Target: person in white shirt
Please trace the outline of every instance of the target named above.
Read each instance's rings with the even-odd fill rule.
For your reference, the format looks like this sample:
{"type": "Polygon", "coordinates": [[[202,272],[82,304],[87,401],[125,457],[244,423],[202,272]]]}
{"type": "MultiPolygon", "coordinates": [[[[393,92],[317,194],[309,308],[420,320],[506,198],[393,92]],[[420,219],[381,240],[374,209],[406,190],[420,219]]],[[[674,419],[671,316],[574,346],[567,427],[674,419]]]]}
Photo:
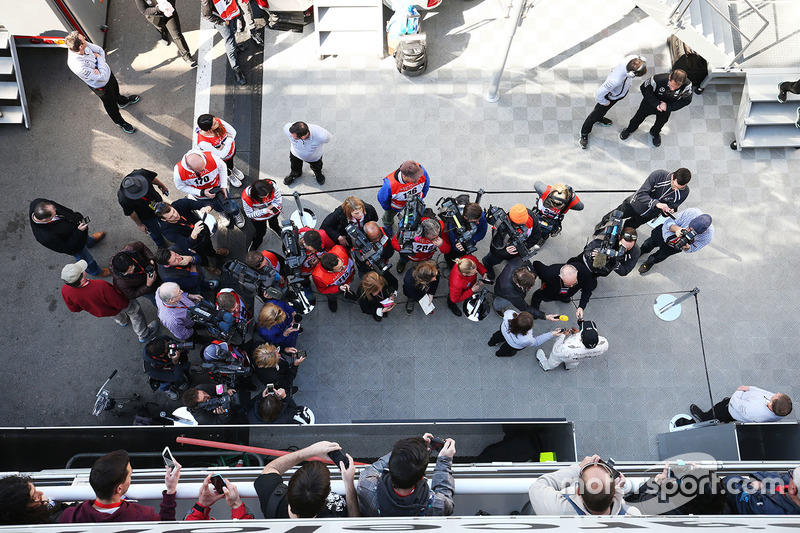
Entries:
{"type": "Polygon", "coordinates": [[[605,118],[606,113],[619,101],[627,95],[634,78],[642,77],[647,73],[646,62],[643,58],[637,55],[625,57],[622,63],[616,66],[608,76],[603,84],[597,89],[595,97],[597,102],[594,108],[584,121],[581,129],[579,143],[582,149],[586,149],[588,145],[588,136],[594,124],[598,122],[605,127],[613,124],[612,120],[605,118]]]}
{"type": "Polygon", "coordinates": [[[509,309],[503,313],[503,322],[500,329],[493,334],[487,344],[492,347],[502,344],[495,355],[499,357],[509,357],[528,346],[538,346],[551,339],[566,332],[560,328],[534,337],[532,332],[534,320],[532,315],[528,312],[517,312],[509,309]]]}
{"type": "Polygon", "coordinates": [[[567,370],[576,368],[581,361],[604,354],[608,349],[608,342],[606,338],[599,335],[593,321],[580,321],[581,329],[575,328],[568,330],[565,335],[556,340],[549,356],[546,356],[543,350],[539,349],[536,355],[539,363],[543,370],[548,371],[557,367],[563,363],[567,370]]]}
{"type": "Polygon", "coordinates": [[[302,175],[303,162],[308,162],[314,174],[319,185],[324,184],[326,179],[322,171],[322,165],[323,145],[332,139],[332,135],[325,129],[317,125],[299,122],[289,123],[284,126],[284,134],[291,140],[290,155],[290,163],[291,167],[290,174],[284,178],[284,184],[289,185],[302,175]]]}
{"type": "Polygon", "coordinates": [[[726,398],[716,404],[708,411],[704,411],[695,404],[691,404],[690,413],[698,422],[715,419],[724,422],[775,422],[781,420],[792,412],[792,401],[786,394],[774,393],[752,386],[740,386],[730,398],[726,398]]]}
{"type": "Polygon", "coordinates": [[[105,58],[105,52],[101,47],[86,42],[85,38],[76,31],[72,31],[65,38],[65,43],[69,51],[67,60],[67,64],[71,71],[87,84],[94,93],[100,98],[109,117],[126,133],[132,134],[137,130],[122,117],[119,110],[136,103],[141,99],[138,95],[125,96],[121,95],[118,83],[105,58]]]}

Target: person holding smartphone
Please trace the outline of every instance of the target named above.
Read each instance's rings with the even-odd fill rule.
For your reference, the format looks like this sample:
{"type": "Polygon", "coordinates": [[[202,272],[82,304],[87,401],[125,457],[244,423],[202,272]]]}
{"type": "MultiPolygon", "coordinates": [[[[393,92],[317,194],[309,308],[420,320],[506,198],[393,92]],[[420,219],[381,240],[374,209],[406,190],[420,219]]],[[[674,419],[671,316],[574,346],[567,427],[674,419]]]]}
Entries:
{"type": "Polygon", "coordinates": [[[238,488],[234,483],[227,479],[223,479],[221,475],[213,475],[209,474],[201,484],[197,501],[185,517],[186,521],[209,520],[214,520],[210,515],[211,507],[218,501],[224,499],[230,508],[232,520],[251,519],[255,517],[248,511],[239,494],[238,488]]]}
{"type": "Polygon", "coordinates": [[[357,295],[357,300],[361,309],[362,313],[372,316],[374,320],[380,322],[394,308],[397,295],[397,280],[392,275],[391,278],[382,276],[374,271],[370,271],[363,275],[362,280],[358,288],[357,295]]]}
{"type": "Polygon", "coordinates": [[[273,344],[265,343],[254,348],[252,356],[255,376],[265,386],[270,383],[275,384],[278,388],[286,390],[291,395],[297,392],[297,387],[292,385],[297,375],[299,365],[305,361],[306,356],[304,351],[299,351],[293,347],[284,348],[281,354],[281,349],[273,344]]]}
{"type": "Polygon", "coordinates": [[[281,300],[270,300],[261,308],[258,318],[256,331],[263,340],[274,345],[286,348],[295,348],[299,334],[302,330],[299,324],[302,319],[302,315],[297,314],[292,306],[281,300]]]}

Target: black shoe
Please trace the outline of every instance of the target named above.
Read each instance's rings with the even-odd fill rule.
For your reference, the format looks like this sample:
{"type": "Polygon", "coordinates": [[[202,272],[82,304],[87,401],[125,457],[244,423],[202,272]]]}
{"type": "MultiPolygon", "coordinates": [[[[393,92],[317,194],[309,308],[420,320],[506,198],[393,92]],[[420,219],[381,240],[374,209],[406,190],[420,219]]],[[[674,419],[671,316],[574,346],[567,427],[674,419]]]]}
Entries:
{"type": "Polygon", "coordinates": [[[408,300],[406,304],[405,309],[407,314],[412,314],[414,310],[415,302],[412,300],[408,300]]]}
{"type": "Polygon", "coordinates": [[[487,271],[485,275],[485,278],[492,282],[494,282],[496,278],[496,275],[493,267],[491,268],[487,268],[487,271]]]}
{"type": "Polygon", "coordinates": [[[128,101],[124,104],[120,105],[121,104],[117,104],[119,109],[124,109],[131,105],[138,103],[138,102],[141,98],[137,95],[133,95],[128,97],[128,101]]]}
{"type": "Polygon", "coordinates": [[[329,309],[332,313],[336,313],[338,309],[338,300],[336,299],[328,299],[328,305],[329,309]]]}
{"type": "Polygon", "coordinates": [[[453,302],[448,298],[447,303],[448,307],[454,315],[458,316],[462,316],[463,314],[462,310],[461,310],[457,304],[453,302]]]}
{"type": "Polygon", "coordinates": [[[184,61],[191,67],[189,68],[193,68],[197,67],[197,61],[193,56],[186,54],[188,55],[181,56],[184,61]]]}
{"type": "Polygon", "coordinates": [[[650,271],[653,265],[654,264],[647,261],[641,265],[638,270],[641,276],[642,275],[643,275],[650,271]]]}
{"type": "Polygon", "coordinates": [[[690,407],[690,413],[694,419],[698,422],[701,422],[705,420],[704,417],[704,412],[695,404],[691,404],[690,407]]]}
{"type": "Polygon", "coordinates": [[[302,175],[300,174],[295,174],[291,173],[284,178],[284,183],[285,185],[289,185],[293,183],[293,181],[294,181],[302,175]]]}
{"type": "Polygon", "coordinates": [[[651,132],[652,139],[652,143],[654,147],[660,147],[662,142],[660,134],[652,134],[651,132]]]}
{"type": "Polygon", "coordinates": [[[376,315],[372,315],[373,319],[377,322],[381,322],[382,321],[382,317],[376,315]]]}
{"type": "Polygon", "coordinates": [[[586,149],[588,146],[588,134],[580,134],[579,144],[582,149],[586,149]]]}
{"type": "Polygon", "coordinates": [[[781,89],[782,83],[781,81],[779,84],[778,82],[778,92],[777,99],[779,103],[785,103],[787,99],[787,91],[785,91],[781,89]]]}
{"type": "Polygon", "coordinates": [[[630,136],[630,132],[627,131],[627,129],[624,129],[620,132],[619,137],[621,140],[625,140],[630,136]]]}
{"type": "Polygon", "coordinates": [[[252,41],[256,44],[256,46],[263,48],[265,45],[264,41],[262,37],[258,32],[257,30],[251,30],[250,34],[251,36],[252,41]]]}
{"type": "Polygon", "coordinates": [[[136,130],[132,125],[126,122],[117,125],[124,131],[124,132],[129,134],[133,134],[136,130]]]}
{"type": "Polygon", "coordinates": [[[238,68],[234,70],[236,82],[240,85],[245,85],[247,82],[246,78],[244,74],[241,69],[242,68],[238,68]]]}
{"type": "Polygon", "coordinates": [[[497,346],[499,344],[499,340],[498,342],[493,342],[490,337],[490,339],[487,343],[488,346],[491,347],[497,346]]]}
{"type": "Polygon", "coordinates": [[[612,120],[605,117],[603,117],[598,120],[598,123],[603,126],[610,126],[614,123],[613,122],[612,120]]]}
{"type": "Polygon", "coordinates": [[[402,273],[405,269],[407,264],[407,261],[398,261],[397,267],[397,271],[398,273],[402,273]]]}
{"type": "Polygon", "coordinates": [[[798,107],[796,112],[797,114],[797,118],[795,124],[796,128],[800,129],[800,107],[798,107]]]}
{"type": "Polygon", "coordinates": [[[325,183],[326,179],[325,175],[320,172],[321,173],[316,173],[315,175],[317,183],[321,185],[325,183]]]}

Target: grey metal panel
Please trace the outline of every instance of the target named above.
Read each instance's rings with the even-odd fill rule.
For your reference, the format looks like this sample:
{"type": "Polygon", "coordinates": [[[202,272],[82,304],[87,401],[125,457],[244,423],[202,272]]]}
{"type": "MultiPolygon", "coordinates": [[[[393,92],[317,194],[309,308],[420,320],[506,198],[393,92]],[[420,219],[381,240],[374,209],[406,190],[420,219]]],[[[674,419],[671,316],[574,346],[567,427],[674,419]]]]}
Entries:
{"type": "Polygon", "coordinates": [[[92,42],[102,47],[104,46],[106,33],[101,28],[106,25],[107,17],[107,13],[109,1],[98,2],[98,1],[87,2],[86,0],[62,0],[67,7],[89,37],[92,42]]]}
{"type": "Polygon", "coordinates": [[[657,438],[659,457],[662,460],[688,453],[707,453],[717,460],[732,461],[739,460],[735,424],[724,424],[716,426],[659,434],[657,438]]]}

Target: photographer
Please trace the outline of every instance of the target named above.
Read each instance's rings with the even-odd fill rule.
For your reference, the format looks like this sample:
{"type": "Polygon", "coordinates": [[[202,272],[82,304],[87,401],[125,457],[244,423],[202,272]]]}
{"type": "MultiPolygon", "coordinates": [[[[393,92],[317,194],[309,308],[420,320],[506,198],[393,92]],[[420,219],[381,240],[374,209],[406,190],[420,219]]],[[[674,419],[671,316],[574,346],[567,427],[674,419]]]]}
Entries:
{"type": "Polygon", "coordinates": [[[576,368],[581,361],[604,354],[609,348],[607,339],[599,335],[594,322],[583,320],[579,322],[580,328],[572,328],[564,332],[563,336],[559,337],[554,344],[548,358],[542,349],[537,351],[536,356],[539,363],[543,370],[548,371],[554,369],[563,363],[567,370],[576,368]]]}
{"type": "Polygon", "coordinates": [[[305,250],[306,255],[301,266],[301,274],[309,277],[324,255],[332,250],[335,245],[333,241],[324,230],[316,230],[306,227],[298,229],[299,242],[300,246],[305,250]]]}
{"type": "Polygon", "coordinates": [[[257,251],[262,242],[267,230],[267,224],[280,237],[281,231],[279,216],[282,210],[282,197],[280,192],[275,186],[275,182],[269,179],[257,180],[242,191],[241,198],[245,215],[250,219],[254,226],[255,232],[248,247],[248,251],[257,251]]]}
{"type": "Polygon", "coordinates": [[[557,336],[565,334],[564,330],[558,329],[534,337],[532,332],[534,320],[531,314],[526,312],[518,313],[507,309],[503,316],[503,322],[500,329],[494,333],[488,342],[488,346],[493,347],[503,343],[495,354],[498,357],[511,357],[521,350],[529,346],[539,346],[557,336]]]}
{"type": "Polygon", "coordinates": [[[642,245],[641,250],[642,254],[646,254],[657,248],[655,252],[651,254],[639,268],[639,273],[644,274],[650,271],[654,265],[673,255],[683,252],[688,254],[696,252],[710,243],[714,235],[714,229],[711,216],[702,213],[699,209],[689,208],[684,211],[674,220],[665,223],[653,229],[650,236],[642,245]],[[694,234],[690,243],[686,238],[694,234]]]}
{"type": "Polygon", "coordinates": [[[195,323],[187,314],[187,310],[202,300],[202,296],[195,294],[185,294],[176,283],[166,281],[156,292],[156,301],[158,309],[158,316],[163,325],[170,331],[175,338],[185,341],[193,336],[195,332],[195,323]]]}
{"type": "MultiPolygon", "coordinates": [[[[207,213],[211,212],[211,207],[201,202],[187,198],[182,198],[169,205],[163,201],[155,206],[155,212],[161,221],[162,234],[182,250],[195,250],[202,257],[204,265],[208,265],[210,258],[227,256],[230,252],[225,248],[214,249],[209,230],[196,211],[207,213]]],[[[219,270],[212,267],[208,271],[213,275],[219,275],[219,270]]]]}
{"type": "Polygon", "coordinates": [[[256,332],[264,341],[279,346],[286,348],[295,348],[299,334],[302,330],[299,324],[302,319],[302,315],[297,314],[289,304],[281,300],[271,300],[263,306],[259,314],[256,332]]]}
{"type": "Polygon", "coordinates": [[[268,389],[264,389],[259,397],[253,398],[251,407],[247,413],[247,423],[260,425],[267,424],[302,424],[296,417],[302,414],[305,408],[296,404],[291,396],[288,396],[286,389],[278,388],[269,393],[268,389]]]}
{"type": "Polygon", "coordinates": [[[391,452],[364,469],[360,474],[357,489],[360,511],[365,516],[449,516],[453,514],[454,479],[452,473],[453,456],[456,452],[454,439],[447,438],[438,454],[430,488],[425,475],[431,452],[431,439],[433,435],[427,433],[420,437],[412,437],[403,439],[396,442],[391,452]]]}
{"type": "Polygon", "coordinates": [[[407,272],[404,278],[403,293],[408,299],[406,306],[406,314],[412,314],[416,303],[424,297],[427,297],[432,304],[439,282],[438,275],[439,273],[437,264],[434,261],[430,260],[419,263],[412,269],[407,272]]]}
{"type": "Polygon", "coordinates": [[[325,231],[331,240],[338,244],[349,248],[354,246],[347,234],[346,227],[349,224],[355,224],[359,229],[364,230],[366,223],[378,220],[377,212],[373,206],[364,202],[360,198],[353,196],[345,198],[344,202],[325,218],[320,226],[321,230],[325,231]]]}
{"type": "Polygon", "coordinates": [[[140,240],[127,245],[119,252],[113,256],[109,263],[110,268],[113,278],[113,284],[130,300],[143,296],[149,300],[155,305],[155,290],[161,282],[157,273],[153,252],[140,240]]]}
{"type": "Polygon", "coordinates": [[[457,304],[462,302],[468,299],[483,288],[482,280],[478,280],[478,276],[486,276],[487,270],[473,255],[467,255],[456,259],[450,273],[449,282],[449,294],[447,302],[448,308],[457,316],[462,316],[462,311],[457,304]]]}
{"type": "MultiPolygon", "coordinates": [[[[475,246],[485,237],[488,230],[488,224],[485,214],[479,203],[468,203],[463,206],[462,216],[470,226],[470,230],[474,232],[472,236],[468,240],[475,246]]],[[[447,233],[451,247],[450,251],[445,254],[445,259],[451,268],[456,258],[464,256],[466,253],[462,244],[458,241],[458,237],[455,230],[446,223],[445,230],[447,233]]]]}
{"type": "MultiPolygon", "coordinates": [[[[154,256],[158,274],[163,282],[175,282],[185,291],[191,293],[199,293],[203,290],[215,290],[219,284],[219,280],[212,280],[206,281],[203,271],[200,267],[202,263],[202,257],[191,252],[184,252],[178,245],[174,245],[168,249],[162,248],[157,250],[154,256]]],[[[205,267],[211,275],[220,275],[220,270],[215,267],[205,267]]]]}
{"type": "Polygon", "coordinates": [[[414,195],[422,199],[426,197],[430,186],[430,179],[428,173],[421,164],[410,160],[402,163],[398,169],[385,177],[381,188],[378,193],[377,198],[384,211],[381,221],[388,235],[392,235],[395,216],[401,211],[407,202],[410,195],[414,195]]]}
{"type": "Polygon", "coordinates": [[[535,515],[569,516],[580,515],[641,515],[640,510],[623,502],[625,477],[610,468],[598,455],[583,458],[580,463],[565,467],[551,473],[542,475],[532,484],[529,490],[530,501],[535,515]]]}
{"type": "Polygon", "coordinates": [[[257,378],[263,385],[272,384],[279,389],[283,389],[293,394],[297,392],[297,388],[292,385],[297,375],[299,365],[305,361],[306,356],[298,357],[296,348],[285,348],[282,356],[279,348],[266,342],[255,348],[253,352],[253,358],[254,372],[257,378]]]}
{"type": "Polygon", "coordinates": [[[428,260],[432,258],[437,249],[446,255],[451,249],[451,246],[447,236],[443,235],[444,227],[444,223],[438,220],[430,218],[422,218],[420,226],[421,230],[421,234],[415,237],[411,245],[411,249],[410,253],[405,253],[398,240],[397,234],[392,239],[392,245],[394,249],[400,253],[397,265],[397,272],[402,273],[405,269],[406,265],[409,261],[419,263],[428,260]]]}
{"type": "Polygon", "coordinates": [[[538,244],[543,245],[549,237],[556,236],[561,232],[563,219],[569,210],[581,211],[585,206],[571,187],[562,183],[557,183],[553,185],[546,185],[540,181],[536,181],[533,186],[539,197],[535,211],[536,218],[543,235],[538,244]]]}
{"type": "Polygon", "coordinates": [[[229,389],[221,395],[216,394],[216,385],[212,383],[207,384],[202,384],[188,389],[182,394],[181,398],[184,404],[195,419],[199,425],[218,425],[231,423],[236,414],[235,410],[240,407],[238,401],[238,396],[235,389],[229,389]],[[220,398],[225,395],[231,397],[230,407],[227,409],[221,405],[215,407],[202,405],[213,399],[220,398]]]}
{"type": "MultiPolygon", "coordinates": [[[[387,236],[384,230],[375,222],[366,222],[363,229],[364,234],[369,242],[375,244],[381,251],[380,261],[386,262],[394,255],[395,251],[393,247],[391,238],[387,236]]],[[[372,269],[372,265],[365,261],[361,261],[358,254],[354,254],[357,269],[362,275],[372,269]]],[[[387,270],[381,274],[389,281],[390,276],[393,280],[396,285],[398,280],[387,270]]]]}
{"type": "MultiPolygon", "coordinates": [[[[502,262],[516,258],[519,254],[510,235],[494,227],[488,254],[482,258],[482,263],[488,270],[489,279],[495,279],[494,267],[502,262]]],[[[508,212],[508,219],[523,238],[526,246],[531,250],[540,241],[542,232],[533,212],[521,204],[515,204],[508,212]]]]}
{"type": "Polygon", "coordinates": [[[587,244],[582,254],[569,260],[569,264],[586,267],[594,277],[605,277],[614,272],[621,276],[625,276],[633,270],[641,255],[641,250],[637,244],[638,234],[636,229],[631,227],[624,227],[620,236],[619,245],[619,251],[625,250],[621,256],[607,258],[603,267],[594,266],[595,259],[603,245],[604,239],[600,238],[594,239],[587,244]]]}
{"type": "Polygon", "coordinates": [[[559,314],[546,314],[527,302],[525,298],[528,292],[535,286],[536,276],[528,265],[519,257],[508,262],[497,279],[494,288],[494,296],[493,307],[501,317],[506,310],[512,308],[518,311],[525,311],[531,314],[534,319],[544,319],[552,321],[559,321],[559,314]]]}
{"type": "Polygon", "coordinates": [[[340,245],[335,245],[330,252],[322,256],[319,263],[314,269],[312,278],[319,293],[327,295],[329,310],[334,314],[338,309],[338,297],[343,294],[348,299],[354,299],[354,295],[350,290],[350,284],[353,280],[355,275],[355,263],[348,250],[340,245]]]}
{"type": "Polygon", "coordinates": [[[245,328],[251,322],[253,317],[251,313],[240,296],[232,289],[228,288],[224,288],[217,293],[216,300],[216,309],[223,310],[231,314],[239,325],[240,324],[245,328]]]}
{"type": "Polygon", "coordinates": [[[362,313],[372,316],[375,321],[379,322],[393,309],[398,288],[396,279],[392,276],[391,279],[382,276],[371,270],[363,276],[357,291],[357,300],[361,309],[362,313]]]}
{"type": "Polygon", "coordinates": [[[148,343],[143,350],[143,356],[145,371],[147,376],[160,382],[159,390],[163,392],[172,400],[178,400],[179,396],[177,391],[188,389],[189,373],[191,365],[188,360],[188,349],[174,349],[175,342],[167,336],[159,336],[148,343]]]}

